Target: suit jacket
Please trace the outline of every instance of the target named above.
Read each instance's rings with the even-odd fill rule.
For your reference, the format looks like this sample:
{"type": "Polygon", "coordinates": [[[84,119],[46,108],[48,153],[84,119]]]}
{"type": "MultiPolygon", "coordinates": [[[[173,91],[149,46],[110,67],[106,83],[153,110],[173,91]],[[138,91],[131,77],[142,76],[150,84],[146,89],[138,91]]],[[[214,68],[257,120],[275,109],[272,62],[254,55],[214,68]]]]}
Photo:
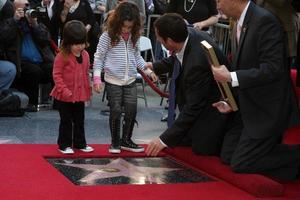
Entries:
{"type": "MultiPolygon", "coordinates": [[[[209,43],[214,44],[206,32],[198,32],[193,29],[189,29],[189,37],[184,54],[183,59],[182,68],[179,76],[176,80],[176,102],[179,108],[180,112],[173,125],[164,132],[160,137],[163,142],[170,147],[178,146],[186,136],[191,136],[199,134],[209,134],[211,129],[218,128],[220,127],[218,123],[218,117],[214,119],[209,117],[213,112],[215,116],[221,116],[216,109],[212,107],[212,103],[216,102],[220,100],[220,94],[212,74],[211,69],[204,51],[202,50],[200,42],[206,39],[209,43]],[[203,122],[206,120],[209,122],[203,125],[197,122],[203,122]]],[[[174,59],[173,55],[159,62],[153,64],[153,68],[156,74],[172,73],[174,59]]],[[[219,49],[215,49],[220,63],[227,63],[226,59],[219,49]]],[[[197,146],[197,141],[191,141],[197,146]]]]}
{"type": "Polygon", "coordinates": [[[286,66],[285,46],[283,30],[278,20],[269,12],[251,2],[246,14],[243,25],[240,38],[240,42],[237,48],[237,52],[233,56],[232,71],[236,71],[239,84],[235,89],[238,98],[240,110],[244,127],[243,132],[253,138],[263,138],[275,135],[282,134],[292,119],[298,123],[299,119],[299,111],[294,91],[291,84],[289,68],[286,66]]]}

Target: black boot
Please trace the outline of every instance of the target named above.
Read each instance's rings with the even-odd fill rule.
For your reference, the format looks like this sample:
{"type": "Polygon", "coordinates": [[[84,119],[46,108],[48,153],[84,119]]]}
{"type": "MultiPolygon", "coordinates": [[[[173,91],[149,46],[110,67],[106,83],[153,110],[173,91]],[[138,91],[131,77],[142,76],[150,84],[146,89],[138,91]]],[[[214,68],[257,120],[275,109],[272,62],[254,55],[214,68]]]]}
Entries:
{"type": "Polygon", "coordinates": [[[136,119],[128,117],[130,118],[125,118],[124,121],[125,123],[123,125],[123,133],[121,143],[121,149],[133,152],[143,152],[144,150],[144,148],[134,143],[131,139],[134,125],[136,119]]]}
{"type": "Polygon", "coordinates": [[[121,152],[120,143],[120,118],[115,119],[111,119],[110,117],[109,121],[111,134],[111,145],[109,149],[109,152],[112,153],[119,153],[121,152]]]}

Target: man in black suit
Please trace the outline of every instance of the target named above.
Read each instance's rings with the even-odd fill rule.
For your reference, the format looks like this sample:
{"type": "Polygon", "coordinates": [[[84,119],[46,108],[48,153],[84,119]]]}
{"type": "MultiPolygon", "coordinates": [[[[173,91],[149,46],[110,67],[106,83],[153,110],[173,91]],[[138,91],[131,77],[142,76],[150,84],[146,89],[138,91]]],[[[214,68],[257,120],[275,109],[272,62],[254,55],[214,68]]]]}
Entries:
{"type": "MultiPolygon", "coordinates": [[[[229,164],[235,172],[244,173],[258,173],[284,180],[290,180],[295,178],[298,172],[300,164],[300,146],[296,145],[292,146],[281,144],[282,137],[289,125],[299,123],[299,109],[290,79],[290,73],[289,68],[286,63],[285,47],[283,30],[277,19],[270,13],[262,8],[247,0],[217,0],[218,7],[224,14],[237,20],[236,41],[236,52],[233,52],[233,62],[230,71],[223,65],[219,68],[213,67],[213,73],[216,81],[226,81],[232,85],[235,96],[237,100],[240,111],[235,113],[234,120],[231,125],[231,129],[225,134],[221,155],[223,162],[229,164]]],[[[230,112],[230,107],[221,103],[217,103],[213,105],[218,108],[220,112],[230,112]]]]}
{"type": "MultiPolygon", "coordinates": [[[[180,15],[174,13],[170,13],[162,16],[156,20],[154,24],[157,40],[175,55],[166,58],[159,62],[153,63],[153,69],[156,74],[163,74],[168,73],[172,74],[174,63],[178,59],[181,65],[179,76],[176,79],[176,102],[180,111],[177,118],[172,125],[157,138],[153,139],[150,143],[146,151],[147,155],[156,156],[165,146],[172,147],[182,145],[187,145],[192,146],[192,150],[197,154],[212,155],[219,155],[220,148],[223,140],[223,135],[226,123],[229,115],[219,113],[217,109],[211,105],[220,100],[220,94],[216,83],[214,80],[211,69],[204,51],[201,47],[200,41],[207,40],[209,43],[214,44],[206,32],[199,32],[192,28],[188,28],[184,20],[180,15]]],[[[220,63],[226,63],[226,59],[219,49],[215,48],[220,63]]]]}

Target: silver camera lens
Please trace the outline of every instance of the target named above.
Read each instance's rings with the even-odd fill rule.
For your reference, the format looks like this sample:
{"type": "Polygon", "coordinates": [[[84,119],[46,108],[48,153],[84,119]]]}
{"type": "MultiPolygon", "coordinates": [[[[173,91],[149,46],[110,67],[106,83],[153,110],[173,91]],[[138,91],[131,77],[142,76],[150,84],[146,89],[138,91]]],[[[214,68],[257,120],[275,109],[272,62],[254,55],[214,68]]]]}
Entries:
{"type": "Polygon", "coordinates": [[[34,9],[28,9],[25,11],[25,15],[30,16],[32,18],[37,18],[38,16],[38,12],[34,9]]]}

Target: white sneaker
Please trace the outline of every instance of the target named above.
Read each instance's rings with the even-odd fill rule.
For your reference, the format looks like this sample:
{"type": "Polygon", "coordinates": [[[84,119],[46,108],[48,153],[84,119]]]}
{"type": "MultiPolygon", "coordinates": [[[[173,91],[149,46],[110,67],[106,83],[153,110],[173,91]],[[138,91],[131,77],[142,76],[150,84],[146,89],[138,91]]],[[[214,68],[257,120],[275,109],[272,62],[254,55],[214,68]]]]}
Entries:
{"type": "Polygon", "coordinates": [[[92,152],[95,150],[90,146],[86,145],[86,147],[78,150],[80,150],[80,151],[88,153],[88,152],[92,152]]]}
{"type": "Polygon", "coordinates": [[[64,154],[74,154],[74,152],[72,148],[70,147],[68,147],[64,149],[62,150],[63,149],[59,149],[60,152],[64,154]]]}
{"type": "Polygon", "coordinates": [[[109,153],[116,154],[122,153],[121,152],[120,146],[114,147],[112,144],[109,148],[109,153]]]}

